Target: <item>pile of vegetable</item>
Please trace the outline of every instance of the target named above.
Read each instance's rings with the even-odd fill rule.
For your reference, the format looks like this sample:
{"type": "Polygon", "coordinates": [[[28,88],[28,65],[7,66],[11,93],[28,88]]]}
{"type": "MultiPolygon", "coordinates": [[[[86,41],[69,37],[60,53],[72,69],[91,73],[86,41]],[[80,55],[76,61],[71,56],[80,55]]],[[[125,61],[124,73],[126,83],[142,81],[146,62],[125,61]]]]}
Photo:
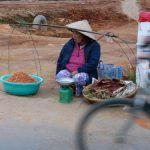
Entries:
{"type": "Polygon", "coordinates": [[[106,99],[110,98],[115,97],[115,94],[117,90],[122,89],[126,86],[125,85],[123,81],[118,79],[103,79],[93,84],[91,84],[84,88],[83,92],[83,96],[84,95],[88,98],[104,99],[106,99]]]}

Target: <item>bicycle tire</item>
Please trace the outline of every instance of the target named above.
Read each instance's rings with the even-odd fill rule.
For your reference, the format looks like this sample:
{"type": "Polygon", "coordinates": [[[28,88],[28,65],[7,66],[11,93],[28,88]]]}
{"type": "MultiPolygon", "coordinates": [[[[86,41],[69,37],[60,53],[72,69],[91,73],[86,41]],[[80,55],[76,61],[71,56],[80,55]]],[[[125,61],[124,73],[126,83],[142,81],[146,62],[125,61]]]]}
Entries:
{"type": "Polygon", "coordinates": [[[87,123],[94,114],[99,111],[108,107],[116,105],[122,106],[126,106],[133,107],[133,105],[134,105],[132,100],[126,99],[109,99],[111,100],[104,101],[95,105],[84,115],[82,119],[79,123],[79,125],[77,129],[76,138],[77,146],[78,150],[89,150],[88,147],[86,147],[87,144],[86,143],[84,133],[85,135],[84,130],[85,128],[87,123]]]}

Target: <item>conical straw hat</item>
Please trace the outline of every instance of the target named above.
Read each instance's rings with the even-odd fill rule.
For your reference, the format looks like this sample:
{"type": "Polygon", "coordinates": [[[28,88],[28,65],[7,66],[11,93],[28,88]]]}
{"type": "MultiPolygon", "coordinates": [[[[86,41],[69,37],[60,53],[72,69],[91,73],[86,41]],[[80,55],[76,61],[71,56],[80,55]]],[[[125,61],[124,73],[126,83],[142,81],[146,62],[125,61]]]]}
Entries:
{"type": "Polygon", "coordinates": [[[83,31],[77,31],[88,37],[94,40],[96,40],[96,38],[94,34],[93,33],[83,32],[86,31],[92,32],[92,29],[88,21],[86,20],[81,20],[83,21],[79,21],[69,24],[68,24],[65,26],[71,29],[81,30],[85,30],[83,31]]]}

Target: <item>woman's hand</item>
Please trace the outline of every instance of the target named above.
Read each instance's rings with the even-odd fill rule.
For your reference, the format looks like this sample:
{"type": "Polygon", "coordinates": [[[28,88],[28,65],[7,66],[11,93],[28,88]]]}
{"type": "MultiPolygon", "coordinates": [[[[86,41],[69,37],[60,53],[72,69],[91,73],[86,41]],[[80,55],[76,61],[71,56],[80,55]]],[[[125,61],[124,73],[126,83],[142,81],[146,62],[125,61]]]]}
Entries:
{"type": "Polygon", "coordinates": [[[73,76],[79,72],[77,71],[75,71],[70,74],[73,76]]]}

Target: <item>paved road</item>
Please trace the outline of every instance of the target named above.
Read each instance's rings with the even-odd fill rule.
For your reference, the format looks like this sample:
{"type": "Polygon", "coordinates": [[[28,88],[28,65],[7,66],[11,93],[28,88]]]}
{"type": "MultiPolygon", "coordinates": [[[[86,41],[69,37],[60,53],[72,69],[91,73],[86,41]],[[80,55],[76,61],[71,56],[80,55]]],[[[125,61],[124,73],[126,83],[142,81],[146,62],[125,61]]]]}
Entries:
{"type": "MultiPolygon", "coordinates": [[[[11,96],[4,93],[0,93],[0,150],[77,150],[75,144],[75,134],[77,125],[81,117],[91,106],[87,104],[80,99],[76,99],[70,104],[60,104],[58,101],[58,96],[54,95],[47,90],[43,89],[35,96],[29,97],[23,97],[11,96]]],[[[113,144],[114,134],[123,121],[127,121],[127,117],[126,113],[122,113],[122,109],[114,108],[110,108],[108,111],[98,115],[94,120],[92,125],[89,128],[89,140],[92,146],[92,150],[131,150],[148,150],[150,146],[150,131],[142,128],[136,125],[130,130],[127,142],[126,144],[113,144]]]]}

